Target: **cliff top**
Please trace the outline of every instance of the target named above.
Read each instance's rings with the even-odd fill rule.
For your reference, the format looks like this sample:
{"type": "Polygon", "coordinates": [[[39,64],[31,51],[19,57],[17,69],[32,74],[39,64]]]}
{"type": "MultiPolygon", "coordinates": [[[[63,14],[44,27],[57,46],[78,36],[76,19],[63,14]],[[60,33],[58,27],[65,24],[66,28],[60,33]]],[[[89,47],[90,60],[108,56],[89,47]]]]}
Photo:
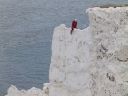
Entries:
{"type": "Polygon", "coordinates": [[[115,7],[113,8],[120,7],[128,7],[128,4],[106,4],[102,5],[94,6],[97,7],[104,8],[115,7]]]}

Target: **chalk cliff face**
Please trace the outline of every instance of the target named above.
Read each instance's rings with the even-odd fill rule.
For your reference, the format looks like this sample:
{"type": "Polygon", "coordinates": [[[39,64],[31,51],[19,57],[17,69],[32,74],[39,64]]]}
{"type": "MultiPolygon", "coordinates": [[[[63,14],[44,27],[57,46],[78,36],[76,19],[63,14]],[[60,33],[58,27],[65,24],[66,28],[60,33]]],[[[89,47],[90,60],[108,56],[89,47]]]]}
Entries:
{"type": "Polygon", "coordinates": [[[87,91],[89,91],[89,84],[88,79],[90,78],[89,69],[91,58],[90,58],[91,40],[91,34],[89,33],[90,28],[87,28],[83,30],[76,29],[71,36],[70,32],[70,28],[66,28],[65,25],[60,25],[59,27],[55,28],[53,37],[52,50],[52,57],[50,69],[50,77],[49,77],[51,85],[49,89],[49,96],[81,96],[84,94],[91,94],[87,91]]]}
{"type": "Polygon", "coordinates": [[[52,49],[52,55],[49,76],[49,84],[45,84],[45,86],[43,90],[33,88],[27,91],[20,91],[16,88],[13,85],[8,91],[8,95],[5,96],[127,96],[128,94],[128,7],[106,8],[102,8],[94,7],[96,8],[91,8],[87,9],[87,12],[89,16],[90,26],[83,30],[75,29],[72,35],[70,33],[70,28],[65,27],[64,23],[58,27],[55,28],[53,36],[52,49]]]}
{"type": "Polygon", "coordinates": [[[128,53],[127,55],[128,51],[128,8],[124,7],[120,8],[110,8],[106,9],[96,8],[90,9],[88,10],[90,21],[90,28],[93,35],[94,45],[94,58],[93,56],[94,61],[93,63],[94,67],[92,69],[91,76],[92,74],[92,79],[93,81],[90,89],[92,90],[92,95],[97,96],[127,96],[128,94],[128,53]]]}

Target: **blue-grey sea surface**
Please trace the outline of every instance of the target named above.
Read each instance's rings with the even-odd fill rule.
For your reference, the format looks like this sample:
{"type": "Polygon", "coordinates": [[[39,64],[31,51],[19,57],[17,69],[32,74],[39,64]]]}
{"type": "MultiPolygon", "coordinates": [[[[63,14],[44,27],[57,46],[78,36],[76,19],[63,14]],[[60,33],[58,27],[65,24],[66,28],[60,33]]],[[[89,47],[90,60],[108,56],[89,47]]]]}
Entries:
{"type": "Polygon", "coordinates": [[[43,83],[48,82],[48,74],[51,56],[51,50],[52,36],[54,28],[62,23],[66,24],[66,26],[70,27],[70,26],[72,19],[77,18],[78,22],[78,26],[81,30],[82,29],[88,26],[88,19],[87,14],[85,14],[86,10],[88,7],[92,7],[97,5],[108,4],[114,4],[116,3],[121,4],[128,3],[128,0],[0,0],[0,92],[1,96],[7,92],[8,87],[12,84],[16,86],[20,89],[28,89],[34,86],[38,88],[42,88],[43,84],[43,83]]]}

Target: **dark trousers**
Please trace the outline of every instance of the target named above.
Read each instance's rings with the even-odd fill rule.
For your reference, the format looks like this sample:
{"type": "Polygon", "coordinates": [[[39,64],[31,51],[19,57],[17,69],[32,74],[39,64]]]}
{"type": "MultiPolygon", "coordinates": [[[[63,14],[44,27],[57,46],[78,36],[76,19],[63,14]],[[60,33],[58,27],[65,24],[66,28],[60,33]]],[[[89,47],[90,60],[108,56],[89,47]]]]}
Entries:
{"type": "Polygon", "coordinates": [[[74,28],[72,28],[70,32],[70,34],[72,34],[74,30],[74,28]]]}

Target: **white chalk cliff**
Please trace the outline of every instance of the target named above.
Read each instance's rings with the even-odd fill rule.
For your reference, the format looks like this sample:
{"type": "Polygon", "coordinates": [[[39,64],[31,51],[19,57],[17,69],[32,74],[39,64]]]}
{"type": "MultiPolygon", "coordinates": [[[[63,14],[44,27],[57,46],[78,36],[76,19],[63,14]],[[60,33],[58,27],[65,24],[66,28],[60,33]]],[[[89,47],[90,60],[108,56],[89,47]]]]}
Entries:
{"type": "Polygon", "coordinates": [[[91,8],[87,9],[87,12],[89,16],[89,20],[90,22],[89,27],[83,30],[76,29],[71,36],[70,32],[70,28],[65,27],[65,25],[63,24],[55,28],[53,36],[52,47],[52,53],[50,69],[49,76],[49,83],[44,85],[46,86],[41,90],[42,89],[33,88],[27,91],[23,90],[19,90],[15,87],[13,86],[9,88],[8,93],[6,96],[128,96],[128,7],[106,8],[102,8],[94,7],[96,8],[91,8]]]}

